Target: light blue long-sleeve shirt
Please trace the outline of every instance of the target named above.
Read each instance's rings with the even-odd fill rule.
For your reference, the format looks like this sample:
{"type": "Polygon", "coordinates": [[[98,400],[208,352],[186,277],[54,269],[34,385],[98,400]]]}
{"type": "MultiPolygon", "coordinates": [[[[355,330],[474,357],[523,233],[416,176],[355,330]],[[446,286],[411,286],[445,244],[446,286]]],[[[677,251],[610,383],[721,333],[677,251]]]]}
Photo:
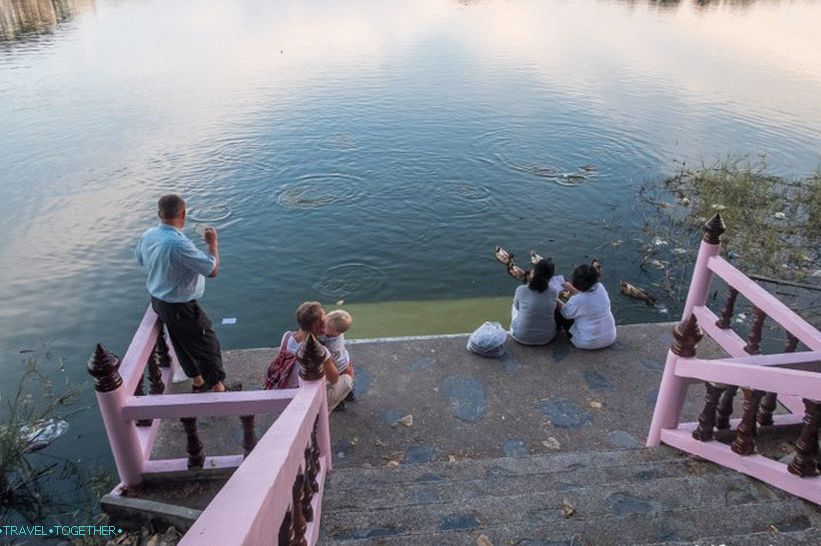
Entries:
{"type": "Polygon", "coordinates": [[[205,277],[212,272],[216,264],[216,258],[205,253],[196,247],[192,241],[173,225],[161,224],[146,231],[138,242],[135,252],[138,263],[144,268],[148,276],[146,286],[151,296],[164,301],[173,303],[186,302],[202,298],[205,286],[205,277]]]}

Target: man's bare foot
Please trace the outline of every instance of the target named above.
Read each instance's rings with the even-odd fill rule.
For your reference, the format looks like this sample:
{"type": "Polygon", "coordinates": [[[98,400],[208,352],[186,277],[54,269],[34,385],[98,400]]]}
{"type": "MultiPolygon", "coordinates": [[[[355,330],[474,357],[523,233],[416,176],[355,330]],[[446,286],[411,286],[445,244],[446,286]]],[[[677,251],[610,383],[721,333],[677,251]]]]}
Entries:
{"type": "Polygon", "coordinates": [[[237,381],[226,385],[222,382],[218,382],[212,389],[213,392],[229,392],[227,391],[233,392],[242,391],[242,384],[237,381]]]}

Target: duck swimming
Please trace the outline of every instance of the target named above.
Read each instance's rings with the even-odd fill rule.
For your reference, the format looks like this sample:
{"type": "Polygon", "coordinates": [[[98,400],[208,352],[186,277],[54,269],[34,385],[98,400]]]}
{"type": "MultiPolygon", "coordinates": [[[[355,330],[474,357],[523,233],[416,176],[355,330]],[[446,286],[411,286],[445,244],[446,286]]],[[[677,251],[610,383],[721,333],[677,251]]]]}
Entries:
{"type": "Polygon", "coordinates": [[[655,299],[648,293],[645,290],[632,285],[623,280],[621,282],[620,291],[627,296],[643,301],[648,305],[655,303],[655,299]]]}
{"type": "Polygon", "coordinates": [[[509,264],[507,269],[509,274],[515,278],[523,282],[527,282],[529,276],[529,272],[523,269],[518,266],[511,260],[509,264]]]}
{"type": "Polygon", "coordinates": [[[496,259],[502,263],[507,266],[513,261],[514,256],[500,246],[495,246],[495,255],[496,259]]]}

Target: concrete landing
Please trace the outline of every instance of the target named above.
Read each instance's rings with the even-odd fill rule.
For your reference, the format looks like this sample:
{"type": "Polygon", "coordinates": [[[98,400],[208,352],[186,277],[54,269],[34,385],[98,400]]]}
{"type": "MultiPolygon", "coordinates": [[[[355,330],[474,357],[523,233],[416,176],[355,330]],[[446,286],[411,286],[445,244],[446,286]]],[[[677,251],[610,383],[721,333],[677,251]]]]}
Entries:
{"type": "MultiPolygon", "coordinates": [[[[356,402],[347,402],[345,411],[331,414],[335,465],[382,465],[395,462],[424,462],[548,453],[563,450],[627,448],[642,446],[648,429],[667,350],[670,345],[672,323],[619,326],[619,339],[613,347],[599,351],[584,351],[574,348],[561,333],[550,346],[530,347],[509,341],[507,355],[501,359],[482,358],[465,350],[467,335],[348,341],[348,348],[356,368],[356,402]]],[[[276,348],[226,351],[223,360],[230,380],[240,379],[246,389],[260,388],[264,371],[276,353],[276,348]]],[[[241,429],[237,418],[202,418],[198,420],[201,438],[209,456],[241,453],[241,429]]],[[[179,422],[163,421],[152,458],[185,457],[184,433],[179,422]]],[[[685,419],[696,419],[704,390],[694,386],[685,408],[685,419]]],[[[261,436],[273,418],[259,416],[256,422],[261,436]]],[[[716,349],[705,343],[699,349],[701,355],[716,354],[716,349]]],[[[188,392],[190,383],[175,384],[174,392],[188,392]]]]}
{"type": "MultiPolygon", "coordinates": [[[[526,347],[510,340],[504,359],[484,359],[465,350],[467,335],[349,341],[349,351],[356,368],[356,402],[347,402],[345,411],[332,413],[331,432],[335,468],[402,468],[406,465],[554,455],[564,453],[633,449],[642,447],[649,425],[674,324],[667,323],[619,326],[619,341],[609,349],[591,352],[574,349],[562,334],[547,347],[526,347]]],[[[128,491],[129,501],[143,500],[194,510],[175,519],[177,528],[187,528],[180,520],[193,522],[231,473],[183,473],[173,485],[164,477],[128,491]]],[[[264,371],[277,352],[277,348],[225,351],[224,362],[230,380],[241,380],[246,390],[261,388],[264,371]]],[[[200,437],[207,455],[229,455],[242,453],[240,421],[235,418],[199,418],[200,437]]],[[[162,422],[151,458],[185,458],[185,436],[179,421],[167,420],[162,422]]],[[[683,420],[696,420],[703,398],[703,387],[694,384],[685,403],[683,420]]],[[[699,348],[699,356],[719,356],[718,347],[705,340],[699,348]]],[[[258,437],[263,435],[275,416],[257,416],[258,437]]],[[[190,392],[190,382],[173,385],[173,392],[190,392]]]]}
{"type": "MultiPolygon", "coordinates": [[[[566,450],[639,447],[644,441],[670,341],[670,324],[620,326],[618,342],[611,348],[596,352],[576,350],[563,335],[546,347],[529,347],[510,341],[504,359],[483,358],[466,351],[467,336],[391,341],[368,341],[352,344],[349,350],[356,364],[358,402],[347,404],[345,412],[333,415],[334,454],[337,465],[372,465],[502,457],[513,457],[566,450]],[[406,426],[401,418],[412,415],[412,426],[406,426]]],[[[685,413],[695,417],[701,392],[694,392],[685,413]]]]}

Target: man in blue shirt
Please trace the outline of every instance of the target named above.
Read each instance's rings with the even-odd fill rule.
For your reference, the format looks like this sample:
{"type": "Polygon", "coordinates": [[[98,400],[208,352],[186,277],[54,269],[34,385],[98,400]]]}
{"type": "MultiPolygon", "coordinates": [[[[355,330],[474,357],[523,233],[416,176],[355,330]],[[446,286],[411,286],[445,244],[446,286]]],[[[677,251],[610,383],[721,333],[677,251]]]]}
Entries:
{"type": "Polygon", "coordinates": [[[209,319],[196,301],[204,294],[205,277],[214,277],[218,274],[219,266],[218,240],[216,231],[210,227],[205,229],[204,238],[209,254],[200,251],[189,238],[182,233],[186,218],[185,202],[179,195],[169,194],[159,199],[158,204],[159,225],[146,231],[136,246],[136,258],[147,274],[147,288],[151,298],[152,307],[167,328],[168,332],[181,366],[188,377],[192,378],[193,392],[226,391],[220,345],[209,319]]]}

